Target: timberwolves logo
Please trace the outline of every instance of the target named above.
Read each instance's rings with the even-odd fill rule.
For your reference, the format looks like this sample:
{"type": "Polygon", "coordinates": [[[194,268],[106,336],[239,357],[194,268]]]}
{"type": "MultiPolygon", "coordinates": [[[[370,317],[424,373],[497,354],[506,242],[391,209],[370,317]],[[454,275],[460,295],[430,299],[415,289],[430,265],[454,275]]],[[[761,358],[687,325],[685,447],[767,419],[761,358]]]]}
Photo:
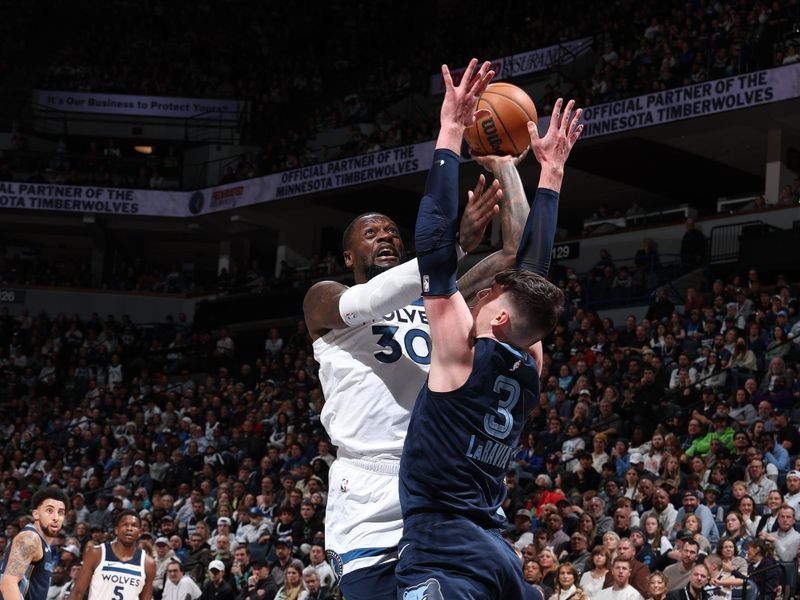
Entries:
{"type": "Polygon", "coordinates": [[[189,209],[191,213],[196,215],[200,213],[204,206],[204,198],[202,192],[198,191],[191,195],[189,202],[189,209]]]}
{"type": "Polygon", "coordinates": [[[343,572],[343,562],[340,556],[335,552],[329,549],[326,552],[326,557],[337,579],[341,579],[343,572]]]}
{"type": "Polygon", "coordinates": [[[406,589],[403,594],[403,600],[444,600],[444,597],[441,591],[440,583],[436,579],[430,578],[422,584],[406,589]]]}

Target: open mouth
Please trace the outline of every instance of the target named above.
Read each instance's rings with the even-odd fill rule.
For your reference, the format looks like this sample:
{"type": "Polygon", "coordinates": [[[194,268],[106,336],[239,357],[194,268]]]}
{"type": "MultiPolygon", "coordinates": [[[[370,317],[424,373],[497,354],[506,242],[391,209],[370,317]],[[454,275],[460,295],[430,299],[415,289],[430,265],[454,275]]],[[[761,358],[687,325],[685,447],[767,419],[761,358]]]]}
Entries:
{"type": "Polygon", "coordinates": [[[389,245],[386,245],[379,248],[375,254],[375,258],[376,262],[386,263],[393,262],[397,262],[399,259],[398,253],[394,247],[389,245]]]}

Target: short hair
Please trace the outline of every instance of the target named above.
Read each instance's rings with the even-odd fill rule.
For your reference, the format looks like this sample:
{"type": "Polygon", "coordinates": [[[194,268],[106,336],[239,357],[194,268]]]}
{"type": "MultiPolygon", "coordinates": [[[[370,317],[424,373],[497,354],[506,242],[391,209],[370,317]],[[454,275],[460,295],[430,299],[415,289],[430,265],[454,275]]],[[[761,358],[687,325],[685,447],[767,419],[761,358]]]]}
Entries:
{"type": "Polygon", "coordinates": [[[697,540],[693,539],[688,539],[684,541],[683,545],[684,547],[688,545],[694,545],[698,550],[699,552],[699,544],[697,540]]]}
{"type": "Polygon", "coordinates": [[[770,546],[766,540],[759,538],[754,538],[749,541],[745,544],[748,546],[757,548],[760,554],[764,556],[770,556],[770,546]]]}
{"type": "Polygon", "coordinates": [[[517,314],[517,324],[513,329],[514,341],[527,346],[551,332],[562,315],[564,307],[564,295],[562,291],[543,277],[532,272],[520,269],[507,269],[495,275],[494,281],[503,287],[504,292],[509,294],[517,314]]]}
{"type": "Polygon", "coordinates": [[[620,556],[616,556],[613,560],[612,565],[617,565],[615,564],[623,562],[627,564],[630,568],[631,564],[631,560],[620,556]]]}
{"type": "Polygon", "coordinates": [[[68,498],[66,494],[62,489],[54,487],[50,487],[41,489],[34,493],[31,499],[31,505],[32,509],[38,509],[45,501],[50,499],[64,503],[65,507],[68,508],[69,504],[68,498]]]}
{"type": "Polygon", "coordinates": [[[124,509],[119,512],[116,516],[114,520],[114,528],[117,527],[124,517],[128,516],[132,516],[138,519],[140,526],[142,522],[141,517],[135,510],[131,509],[124,509]]]}
{"type": "Polygon", "coordinates": [[[184,573],[184,568],[182,563],[178,558],[174,557],[173,557],[168,560],[167,566],[171,565],[173,564],[178,566],[182,573],[183,571],[184,573]]]}
{"type": "Polygon", "coordinates": [[[368,212],[360,215],[353,219],[344,231],[342,239],[342,249],[345,251],[350,248],[351,240],[355,226],[360,221],[368,217],[383,218],[394,222],[394,221],[382,213],[374,212],[368,212]]]}

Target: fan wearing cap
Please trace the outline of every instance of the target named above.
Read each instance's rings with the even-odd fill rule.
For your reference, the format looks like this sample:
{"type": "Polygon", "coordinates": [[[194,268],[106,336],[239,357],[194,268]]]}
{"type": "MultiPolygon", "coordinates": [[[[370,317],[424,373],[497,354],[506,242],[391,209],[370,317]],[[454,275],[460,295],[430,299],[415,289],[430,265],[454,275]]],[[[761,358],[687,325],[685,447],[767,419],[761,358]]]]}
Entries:
{"type": "Polygon", "coordinates": [[[268,536],[272,533],[272,523],[266,519],[263,511],[259,508],[254,506],[247,511],[248,522],[239,526],[236,533],[236,539],[237,543],[248,544],[258,544],[263,537],[268,536]]]}
{"type": "Polygon", "coordinates": [[[171,548],[168,538],[164,536],[160,536],[155,539],[154,545],[156,569],[153,584],[154,595],[159,596],[161,595],[165,584],[167,567],[170,561],[177,558],[175,551],[171,548]]]}
{"type": "Polygon", "coordinates": [[[236,592],[232,584],[225,577],[225,564],[219,560],[212,560],[208,566],[208,581],[203,588],[202,600],[234,600],[236,596],[236,592]]]}
{"type": "Polygon", "coordinates": [[[153,583],[156,571],[155,561],[138,544],[141,533],[141,518],[135,510],[123,509],[116,517],[114,526],[115,540],[87,548],[82,568],[74,585],[71,596],[75,598],[82,598],[88,589],[89,600],[148,600],[152,599],[153,583]]]}

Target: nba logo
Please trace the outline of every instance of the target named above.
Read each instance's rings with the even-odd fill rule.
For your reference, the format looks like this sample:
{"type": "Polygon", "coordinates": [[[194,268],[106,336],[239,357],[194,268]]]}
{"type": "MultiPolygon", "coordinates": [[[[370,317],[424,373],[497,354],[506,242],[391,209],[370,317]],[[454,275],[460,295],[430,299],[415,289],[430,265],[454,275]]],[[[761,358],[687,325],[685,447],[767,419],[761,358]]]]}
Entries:
{"type": "Polygon", "coordinates": [[[430,290],[430,282],[429,277],[428,275],[424,275],[422,279],[422,282],[423,292],[429,292],[430,290]]]}
{"type": "Polygon", "coordinates": [[[349,479],[345,478],[341,481],[340,487],[340,491],[344,493],[349,491],[349,479]]]}
{"type": "Polygon", "coordinates": [[[444,597],[441,591],[440,583],[435,579],[432,578],[427,580],[422,584],[406,589],[403,594],[403,600],[444,600],[444,597]]]}

